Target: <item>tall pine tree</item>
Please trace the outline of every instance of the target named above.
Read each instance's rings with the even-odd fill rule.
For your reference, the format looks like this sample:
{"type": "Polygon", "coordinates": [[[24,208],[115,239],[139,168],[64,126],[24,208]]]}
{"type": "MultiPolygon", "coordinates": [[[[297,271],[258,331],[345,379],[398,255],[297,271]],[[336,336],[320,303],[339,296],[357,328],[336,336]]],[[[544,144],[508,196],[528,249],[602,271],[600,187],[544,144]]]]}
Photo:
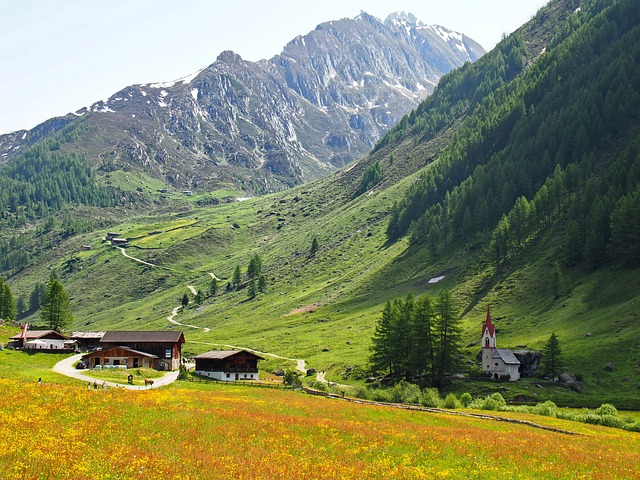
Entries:
{"type": "Polygon", "coordinates": [[[58,331],[62,331],[72,321],[72,317],[69,299],[61,283],[52,275],[47,285],[45,294],[41,309],[41,317],[45,324],[51,329],[58,331]]]}

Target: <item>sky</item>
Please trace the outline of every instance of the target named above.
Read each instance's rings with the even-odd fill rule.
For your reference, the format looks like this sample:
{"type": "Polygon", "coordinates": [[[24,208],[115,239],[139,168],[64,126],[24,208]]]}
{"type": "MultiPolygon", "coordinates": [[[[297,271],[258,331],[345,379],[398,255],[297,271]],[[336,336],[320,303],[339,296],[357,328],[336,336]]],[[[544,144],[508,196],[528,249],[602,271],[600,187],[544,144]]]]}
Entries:
{"type": "Polygon", "coordinates": [[[270,0],[0,0],[0,134],[33,127],[52,117],[64,115],[105,99],[128,85],[171,81],[188,75],[212,64],[222,51],[231,50],[247,60],[267,59],[279,54],[289,41],[312,30],[321,23],[342,18],[355,18],[362,10],[382,20],[392,12],[403,11],[412,13],[426,24],[436,24],[467,35],[489,50],[506,34],[511,33],[533,16],[549,0],[270,0]]]}

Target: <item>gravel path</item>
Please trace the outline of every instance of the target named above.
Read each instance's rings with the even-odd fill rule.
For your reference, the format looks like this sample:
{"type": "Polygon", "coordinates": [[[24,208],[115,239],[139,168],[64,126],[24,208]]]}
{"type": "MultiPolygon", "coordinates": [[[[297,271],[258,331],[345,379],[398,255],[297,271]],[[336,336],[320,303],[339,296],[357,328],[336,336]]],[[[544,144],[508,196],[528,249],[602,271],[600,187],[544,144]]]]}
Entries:
{"type": "MultiPolygon", "coordinates": [[[[54,372],[89,383],[96,381],[101,385],[101,381],[89,376],[84,373],[86,371],[74,369],[73,364],[82,358],[83,354],[77,354],[63,360],[54,365],[53,370],[54,372]]],[[[155,388],[167,385],[177,380],[179,371],[165,373],[164,377],[152,379],[154,382],[152,386],[122,384],[110,382],[106,382],[108,387],[123,387],[130,390],[145,390],[151,388],[155,388]]]]}

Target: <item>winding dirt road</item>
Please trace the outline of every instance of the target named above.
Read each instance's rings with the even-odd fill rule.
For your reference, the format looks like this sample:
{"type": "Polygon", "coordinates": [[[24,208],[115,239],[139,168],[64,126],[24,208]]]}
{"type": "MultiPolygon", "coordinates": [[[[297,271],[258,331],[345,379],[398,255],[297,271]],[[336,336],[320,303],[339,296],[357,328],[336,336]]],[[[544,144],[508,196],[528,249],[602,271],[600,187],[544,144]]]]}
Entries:
{"type": "MultiPolygon", "coordinates": [[[[55,364],[52,370],[57,373],[93,384],[96,381],[100,387],[102,385],[101,381],[87,375],[81,370],[75,369],[73,365],[82,358],[83,354],[78,354],[67,358],[55,364]]],[[[154,383],[150,386],[136,385],[122,384],[110,382],[106,382],[107,386],[114,388],[114,387],[132,390],[145,390],[151,388],[157,388],[172,383],[177,380],[179,371],[166,373],[162,378],[153,379],[154,383]]]]}

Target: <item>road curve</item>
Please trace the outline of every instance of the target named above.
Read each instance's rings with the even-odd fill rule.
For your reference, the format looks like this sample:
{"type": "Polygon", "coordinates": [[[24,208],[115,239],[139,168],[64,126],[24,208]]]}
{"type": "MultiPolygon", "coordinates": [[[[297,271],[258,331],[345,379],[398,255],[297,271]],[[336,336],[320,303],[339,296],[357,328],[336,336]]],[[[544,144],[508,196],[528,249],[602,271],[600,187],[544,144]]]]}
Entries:
{"type": "MultiPolygon", "coordinates": [[[[83,354],[78,354],[67,358],[55,364],[53,368],[54,372],[86,382],[91,383],[96,381],[101,385],[100,380],[89,376],[83,373],[83,371],[75,369],[73,365],[82,358],[83,354]]],[[[170,384],[177,380],[179,371],[166,373],[162,378],[153,379],[154,383],[150,386],[122,384],[111,382],[106,382],[107,386],[112,387],[123,387],[130,390],[146,390],[150,388],[156,388],[170,384]]]]}

